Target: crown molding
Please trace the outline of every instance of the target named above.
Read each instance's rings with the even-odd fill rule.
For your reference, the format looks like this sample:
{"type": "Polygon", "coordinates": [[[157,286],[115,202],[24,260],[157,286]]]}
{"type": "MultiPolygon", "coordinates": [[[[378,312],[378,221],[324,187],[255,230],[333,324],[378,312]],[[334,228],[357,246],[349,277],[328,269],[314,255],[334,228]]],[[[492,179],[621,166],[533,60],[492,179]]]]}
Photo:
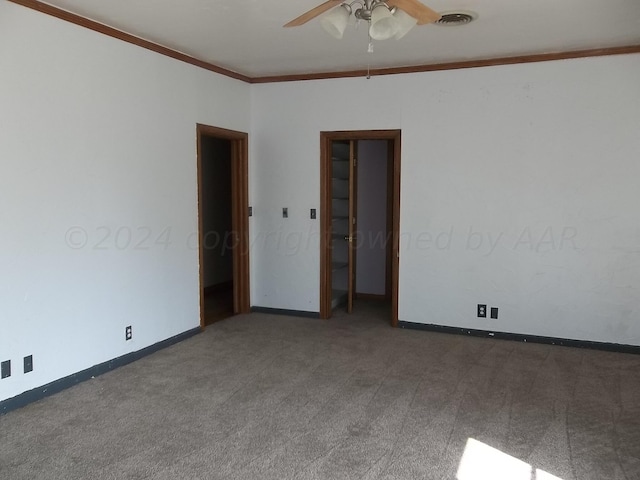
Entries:
{"type": "Polygon", "coordinates": [[[555,52],[485,59],[399,67],[395,67],[366,70],[359,70],[302,74],[280,75],[256,77],[251,77],[251,83],[268,83],[341,78],[403,74],[447,70],[530,63],[580,58],[591,57],[640,53],[640,45],[602,48],[574,51],[555,52]]]}
{"type": "Polygon", "coordinates": [[[360,70],[262,76],[251,77],[190,56],[86,18],[36,0],[7,0],[13,3],[53,16],[60,19],[169,57],[228,77],[252,84],[273,83],[312,80],[375,76],[416,73],[435,71],[530,63],[603,56],[640,53],[640,45],[600,48],[572,51],[553,52],[486,59],[397,67],[360,70]]]}
{"type": "Polygon", "coordinates": [[[251,82],[251,78],[244,75],[196,58],[150,41],[146,40],[78,15],[44,3],[37,0],[7,0],[13,3],[41,12],[74,24],[149,50],[174,59],[229,77],[249,83],[251,82]]]}

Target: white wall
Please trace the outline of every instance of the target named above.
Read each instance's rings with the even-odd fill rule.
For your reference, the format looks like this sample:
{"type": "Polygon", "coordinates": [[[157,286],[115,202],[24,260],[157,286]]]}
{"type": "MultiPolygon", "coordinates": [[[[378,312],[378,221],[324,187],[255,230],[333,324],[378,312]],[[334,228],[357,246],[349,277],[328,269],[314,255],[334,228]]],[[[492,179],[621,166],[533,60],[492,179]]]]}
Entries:
{"type": "Polygon", "coordinates": [[[13,376],[0,381],[1,400],[198,326],[198,258],[193,235],[196,230],[196,122],[250,132],[250,173],[252,256],[252,305],[317,312],[319,287],[318,220],[309,220],[309,208],[319,207],[319,131],[402,128],[400,320],[640,345],[640,223],[637,179],[640,173],[640,54],[377,78],[342,79],[249,86],[7,2],[0,4],[0,360],[12,359],[13,376]],[[476,303],[501,307],[498,321],[475,319],[476,303]],[[22,356],[34,354],[34,373],[21,374],[22,356]],[[124,342],[124,326],[133,325],[134,341],[124,342]],[[289,207],[289,219],[281,218],[281,207],[289,207]]]}
{"type": "Polygon", "coordinates": [[[318,311],[319,294],[318,222],[307,219],[306,209],[319,206],[319,131],[402,128],[401,231],[399,317],[404,321],[640,345],[640,227],[638,179],[640,175],[640,54],[394,76],[257,85],[252,86],[251,192],[256,209],[252,232],[255,245],[252,260],[253,304],[270,307],[318,311]],[[499,320],[475,319],[477,303],[500,307],[499,320]],[[279,207],[294,207],[288,221],[278,218],[279,207]],[[261,239],[271,234],[284,240],[267,242],[261,239]]]}
{"type": "Polygon", "coordinates": [[[197,228],[196,151],[196,122],[243,131],[249,130],[250,100],[249,85],[205,71],[5,1],[0,6],[0,360],[12,359],[13,376],[0,381],[1,400],[199,326],[198,254],[191,235],[197,228]],[[22,357],[33,353],[35,370],[27,375],[22,373],[22,357]],[[133,341],[123,341],[126,325],[133,325],[133,341]]]}
{"type": "Polygon", "coordinates": [[[384,140],[362,140],[358,142],[357,187],[357,231],[356,292],[365,294],[384,295],[386,284],[386,254],[387,240],[391,244],[391,237],[387,235],[387,184],[388,142],[384,140]]]}

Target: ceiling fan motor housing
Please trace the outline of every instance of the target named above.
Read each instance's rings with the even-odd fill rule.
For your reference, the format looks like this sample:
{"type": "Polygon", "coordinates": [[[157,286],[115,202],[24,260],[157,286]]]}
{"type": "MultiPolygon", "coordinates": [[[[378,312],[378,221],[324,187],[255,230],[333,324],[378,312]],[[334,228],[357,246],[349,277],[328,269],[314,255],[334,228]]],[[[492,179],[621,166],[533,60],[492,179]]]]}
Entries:
{"type": "Polygon", "coordinates": [[[372,16],[373,10],[379,6],[383,6],[393,13],[396,8],[389,8],[385,1],[381,0],[365,0],[364,4],[358,1],[353,2],[349,7],[351,8],[354,4],[358,4],[363,5],[354,11],[354,17],[360,20],[370,21],[372,16]]]}

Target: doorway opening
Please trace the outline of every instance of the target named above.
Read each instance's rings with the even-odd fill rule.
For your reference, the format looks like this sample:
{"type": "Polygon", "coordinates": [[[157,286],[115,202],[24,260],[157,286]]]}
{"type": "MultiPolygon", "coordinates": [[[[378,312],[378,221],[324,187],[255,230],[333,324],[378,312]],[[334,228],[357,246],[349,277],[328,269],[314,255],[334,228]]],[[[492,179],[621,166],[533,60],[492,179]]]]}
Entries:
{"type": "Polygon", "coordinates": [[[201,328],[216,321],[241,313],[248,313],[250,309],[249,286],[248,196],[248,134],[204,125],[197,125],[198,226],[200,273],[200,322],[201,328]]]}
{"type": "Polygon", "coordinates": [[[353,312],[355,301],[372,300],[389,303],[391,326],[398,326],[398,265],[400,186],[400,130],[395,130],[321,132],[321,211],[320,318],[330,318],[334,309],[344,306],[349,314],[353,312]]]}

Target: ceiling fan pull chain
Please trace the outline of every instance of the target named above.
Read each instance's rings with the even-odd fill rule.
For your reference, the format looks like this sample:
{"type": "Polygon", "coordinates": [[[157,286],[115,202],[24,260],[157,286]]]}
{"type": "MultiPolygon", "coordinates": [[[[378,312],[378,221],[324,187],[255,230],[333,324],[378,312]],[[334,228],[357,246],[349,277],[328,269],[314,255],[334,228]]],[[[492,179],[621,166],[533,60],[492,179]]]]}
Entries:
{"type": "MultiPolygon", "coordinates": [[[[373,41],[370,34],[369,33],[369,38],[368,53],[372,54],[373,52],[373,41]]],[[[370,58],[368,55],[367,60],[367,74],[366,78],[369,79],[370,79],[370,58]]]]}

